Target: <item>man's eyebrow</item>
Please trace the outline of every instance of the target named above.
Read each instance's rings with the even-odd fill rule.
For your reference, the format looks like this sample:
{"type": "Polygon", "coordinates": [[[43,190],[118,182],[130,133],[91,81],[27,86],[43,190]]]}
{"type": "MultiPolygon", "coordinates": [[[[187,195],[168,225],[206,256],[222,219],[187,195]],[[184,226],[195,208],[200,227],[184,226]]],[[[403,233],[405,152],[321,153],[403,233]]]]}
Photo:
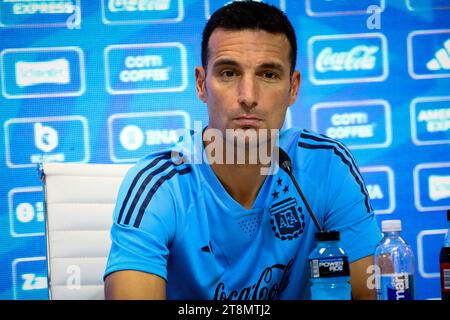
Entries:
{"type": "Polygon", "coordinates": [[[264,63],[257,67],[260,69],[268,69],[277,70],[281,72],[284,72],[285,70],[284,66],[282,64],[275,62],[266,62],[268,63],[264,63]]]}
{"type": "MultiPolygon", "coordinates": [[[[285,70],[284,66],[281,64],[277,62],[265,62],[258,66],[258,69],[267,69],[276,70],[280,72],[284,72],[285,70]]],[[[213,64],[213,68],[216,68],[222,66],[227,66],[238,67],[241,65],[236,61],[232,59],[231,59],[223,58],[225,59],[220,59],[214,62],[213,64]]]]}
{"type": "Polygon", "coordinates": [[[229,66],[233,66],[237,67],[241,65],[236,61],[231,59],[219,59],[213,63],[213,68],[219,67],[224,65],[229,66]]]}

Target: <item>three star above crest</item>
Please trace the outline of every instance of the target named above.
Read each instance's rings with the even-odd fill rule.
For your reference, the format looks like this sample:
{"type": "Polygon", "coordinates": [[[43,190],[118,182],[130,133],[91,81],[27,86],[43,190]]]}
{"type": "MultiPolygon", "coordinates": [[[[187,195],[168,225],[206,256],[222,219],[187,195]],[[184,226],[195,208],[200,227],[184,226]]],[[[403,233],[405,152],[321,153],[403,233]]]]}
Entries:
{"type": "MultiPolygon", "coordinates": [[[[277,187],[282,187],[283,183],[283,180],[280,178],[278,178],[276,182],[277,185],[276,185],[275,189],[272,194],[272,195],[274,199],[278,199],[281,191],[279,191],[278,192],[277,187]]],[[[289,192],[289,184],[286,184],[282,190],[283,194],[287,194],[285,193],[289,192]]]]}
{"type": "Polygon", "coordinates": [[[282,180],[280,177],[277,181],[278,186],[281,186],[282,184],[282,180]]]}
{"type": "Polygon", "coordinates": [[[278,193],[275,189],[273,193],[272,194],[272,195],[274,199],[278,199],[279,193],[279,191],[278,193]]]}

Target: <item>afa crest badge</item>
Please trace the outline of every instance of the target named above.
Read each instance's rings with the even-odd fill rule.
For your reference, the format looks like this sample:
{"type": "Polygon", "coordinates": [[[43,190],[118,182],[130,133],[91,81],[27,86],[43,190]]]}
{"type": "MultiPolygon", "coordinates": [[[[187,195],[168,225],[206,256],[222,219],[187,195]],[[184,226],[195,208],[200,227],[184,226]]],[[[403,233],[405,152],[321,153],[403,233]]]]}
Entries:
{"type": "Polygon", "coordinates": [[[302,207],[299,207],[297,202],[295,198],[290,197],[286,199],[276,203],[271,206],[269,210],[270,216],[271,217],[270,221],[272,225],[272,229],[277,237],[283,240],[291,240],[297,238],[301,233],[302,235],[305,225],[304,219],[304,215],[302,212],[302,207]]]}

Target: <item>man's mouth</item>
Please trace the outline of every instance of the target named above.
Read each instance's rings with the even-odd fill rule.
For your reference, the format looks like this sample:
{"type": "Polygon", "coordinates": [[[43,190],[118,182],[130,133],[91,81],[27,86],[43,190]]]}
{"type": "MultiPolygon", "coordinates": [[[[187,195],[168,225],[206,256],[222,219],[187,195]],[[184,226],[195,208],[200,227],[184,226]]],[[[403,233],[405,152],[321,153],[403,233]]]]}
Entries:
{"type": "Polygon", "coordinates": [[[247,127],[251,127],[258,126],[262,120],[260,118],[253,116],[241,116],[234,118],[234,120],[239,126],[247,127]]]}

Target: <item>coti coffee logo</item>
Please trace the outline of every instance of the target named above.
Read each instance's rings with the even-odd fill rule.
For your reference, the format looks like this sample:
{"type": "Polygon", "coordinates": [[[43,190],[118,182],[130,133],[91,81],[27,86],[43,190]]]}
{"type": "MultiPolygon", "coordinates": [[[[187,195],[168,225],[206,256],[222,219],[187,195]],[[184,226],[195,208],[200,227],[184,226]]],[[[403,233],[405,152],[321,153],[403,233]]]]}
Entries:
{"type": "Polygon", "coordinates": [[[392,140],[391,125],[391,115],[390,106],[387,101],[381,100],[364,100],[360,101],[352,101],[336,102],[318,103],[312,107],[312,126],[314,130],[324,134],[332,138],[340,140],[352,149],[379,148],[390,146],[392,140]]]}
{"type": "Polygon", "coordinates": [[[169,67],[163,68],[163,60],[161,56],[155,55],[144,55],[142,56],[126,56],[124,63],[126,69],[122,70],[119,75],[120,80],[125,83],[128,82],[153,81],[165,81],[169,80],[169,67]]]}
{"type": "Polygon", "coordinates": [[[187,86],[187,64],[186,51],[183,45],[179,43],[166,43],[164,44],[113,45],[106,48],[104,53],[105,57],[106,81],[108,93],[113,94],[149,93],[162,92],[176,92],[185,90],[187,86]]]}
{"type": "Polygon", "coordinates": [[[379,33],[364,34],[319,36],[313,37],[309,39],[308,44],[310,79],[313,84],[322,85],[344,83],[367,82],[384,81],[388,75],[387,50],[387,42],[385,36],[379,33]]]}

